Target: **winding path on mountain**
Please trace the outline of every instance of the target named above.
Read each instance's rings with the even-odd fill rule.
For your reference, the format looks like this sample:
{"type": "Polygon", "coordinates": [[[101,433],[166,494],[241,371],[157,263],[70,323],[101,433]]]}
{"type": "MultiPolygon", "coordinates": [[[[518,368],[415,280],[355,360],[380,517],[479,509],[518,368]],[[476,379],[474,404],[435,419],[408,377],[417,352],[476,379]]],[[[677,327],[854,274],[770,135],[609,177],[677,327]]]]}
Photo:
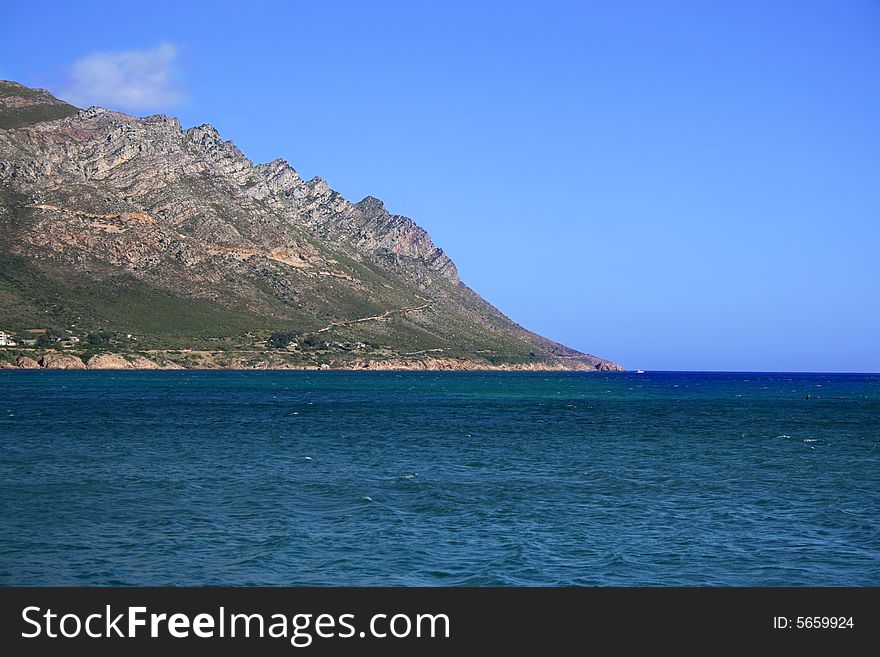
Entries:
{"type": "Polygon", "coordinates": [[[433,300],[417,307],[397,309],[389,310],[380,315],[366,317],[340,322],[332,322],[327,326],[316,331],[316,333],[323,333],[338,327],[371,321],[381,321],[397,314],[404,315],[413,312],[418,312],[423,310],[433,304],[433,300]]]}

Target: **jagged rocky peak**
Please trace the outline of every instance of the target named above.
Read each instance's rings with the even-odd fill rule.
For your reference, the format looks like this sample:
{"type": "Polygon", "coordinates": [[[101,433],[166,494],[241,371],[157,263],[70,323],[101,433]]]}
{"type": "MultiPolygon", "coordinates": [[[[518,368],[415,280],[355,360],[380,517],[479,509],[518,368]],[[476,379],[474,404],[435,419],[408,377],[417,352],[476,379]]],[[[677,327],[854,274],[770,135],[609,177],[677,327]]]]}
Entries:
{"type": "MultiPolygon", "coordinates": [[[[261,202],[294,225],[304,224],[328,239],[349,243],[366,256],[380,256],[399,271],[401,267],[421,281],[417,268],[422,265],[457,283],[458,278],[456,267],[443,252],[435,246],[426,232],[407,217],[390,214],[380,199],[369,195],[355,205],[333,190],[324,178],[317,176],[305,182],[288,162],[281,158],[256,166],[230,141],[222,138],[217,128],[207,123],[182,130],[178,119],[160,113],[140,118],[98,107],[91,107],[76,114],[60,132],[47,122],[38,128],[47,138],[32,164],[37,178],[38,159],[46,159],[66,137],[80,144],[77,154],[65,148],[66,157],[87,179],[109,181],[110,177],[150,195],[150,179],[157,185],[166,184],[182,175],[200,174],[221,185],[230,185],[246,198],[261,202]]],[[[217,210],[205,208],[199,213],[199,198],[193,198],[179,204],[175,216],[187,215],[194,224],[213,226],[218,235],[231,233],[233,226],[221,226],[211,219],[217,210]]],[[[39,92],[40,97],[53,98],[46,92],[39,92]]]]}
{"type": "Polygon", "coordinates": [[[185,130],[185,133],[191,137],[195,141],[205,144],[212,144],[223,143],[218,130],[210,124],[205,123],[197,126],[194,126],[185,130]]]}
{"type": "Polygon", "coordinates": [[[232,141],[222,139],[217,129],[209,124],[204,124],[184,130],[184,134],[194,146],[200,150],[208,161],[213,165],[214,173],[228,176],[241,185],[246,184],[247,178],[253,173],[254,165],[237,147],[232,141]]]}
{"type": "Polygon", "coordinates": [[[333,193],[333,190],[331,189],[327,180],[319,176],[315,176],[306,182],[306,184],[314,196],[327,196],[333,193]]]}
{"type": "Polygon", "coordinates": [[[245,195],[253,199],[265,202],[275,209],[283,212],[283,202],[290,199],[301,199],[306,193],[306,188],[301,178],[294,168],[285,160],[280,157],[272,161],[254,166],[253,175],[245,182],[245,195]]]}
{"type": "Polygon", "coordinates": [[[226,155],[232,150],[243,157],[245,157],[234,144],[230,141],[222,139],[218,130],[213,126],[207,123],[185,129],[183,134],[195,145],[199,146],[208,156],[220,154],[226,155]]]}
{"type": "Polygon", "coordinates": [[[177,133],[182,131],[181,122],[175,117],[171,117],[164,114],[155,114],[144,118],[143,121],[148,124],[159,126],[167,129],[171,132],[177,133]]]}
{"type": "Polygon", "coordinates": [[[257,165],[256,168],[262,179],[272,190],[283,191],[288,191],[292,188],[303,184],[303,182],[297,171],[283,158],[278,158],[268,163],[257,165]]]}
{"type": "Polygon", "coordinates": [[[389,214],[385,207],[384,202],[380,199],[368,195],[355,205],[367,216],[385,215],[389,214]]]}
{"type": "Polygon", "coordinates": [[[382,200],[368,195],[354,206],[361,213],[362,220],[359,230],[362,243],[367,243],[371,250],[390,253],[395,256],[420,260],[445,277],[455,281],[459,281],[457,268],[441,249],[435,246],[427,232],[407,217],[390,213],[382,200]]]}

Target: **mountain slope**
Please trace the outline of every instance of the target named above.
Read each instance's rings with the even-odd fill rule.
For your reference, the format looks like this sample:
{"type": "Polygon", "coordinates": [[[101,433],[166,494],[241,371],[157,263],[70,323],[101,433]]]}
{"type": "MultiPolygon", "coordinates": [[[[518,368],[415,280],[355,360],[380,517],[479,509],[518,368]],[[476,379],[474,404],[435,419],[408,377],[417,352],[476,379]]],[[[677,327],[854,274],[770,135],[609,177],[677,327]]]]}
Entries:
{"type": "Polygon", "coordinates": [[[161,115],[139,118],[95,107],[79,111],[43,92],[0,82],[0,106],[5,128],[0,130],[0,329],[12,332],[41,327],[84,339],[100,331],[115,348],[168,355],[173,349],[198,349],[203,366],[327,365],[335,367],[491,367],[617,369],[616,365],[547,340],[515,324],[461,282],[454,264],[412,220],[388,212],[380,200],[370,197],[351,204],[320,178],[304,181],[283,159],[256,166],[209,124],[183,130],[176,119],[161,115]]]}
{"type": "Polygon", "coordinates": [[[56,119],[73,115],[79,111],[76,107],[55,98],[44,90],[29,88],[14,82],[0,80],[0,129],[7,129],[27,125],[41,121],[56,119]]]}

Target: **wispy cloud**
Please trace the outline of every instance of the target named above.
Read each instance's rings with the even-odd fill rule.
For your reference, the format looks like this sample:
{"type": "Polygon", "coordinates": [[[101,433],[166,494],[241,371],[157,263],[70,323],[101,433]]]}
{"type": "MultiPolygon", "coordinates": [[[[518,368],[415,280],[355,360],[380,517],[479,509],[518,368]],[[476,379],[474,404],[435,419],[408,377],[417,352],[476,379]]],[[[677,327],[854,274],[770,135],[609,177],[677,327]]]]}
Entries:
{"type": "Polygon", "coordinates": [[[101,105],[116,109],[136,110],[155,110],[166,109],[178,104],[184,99],[184,92],[175,79],[175,64],[179,50],[171,44],[164,43],[152,49],[117,52],[96,52],[74,62],[67,87],[61,96],[78,106],[101,105]]]}

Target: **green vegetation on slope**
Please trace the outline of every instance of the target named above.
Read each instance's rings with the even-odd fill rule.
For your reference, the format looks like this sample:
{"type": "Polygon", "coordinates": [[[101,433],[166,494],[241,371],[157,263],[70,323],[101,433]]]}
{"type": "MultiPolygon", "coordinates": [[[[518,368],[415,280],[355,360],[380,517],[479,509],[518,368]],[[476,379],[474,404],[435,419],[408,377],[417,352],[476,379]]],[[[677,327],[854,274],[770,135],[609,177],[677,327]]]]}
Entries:
{"type": "Polygon", "coordinates": [[[79,111],[75,107],[67,105],[63,106],[55,105],[40,105],[13,109],[0,108],[0,128],[5,129],[15,128],[45,121],[54,120],[67,117],[79,111]]]}
{"type": "Polygon", "coordinates": [[[5,81],[0,81],[0,97],[4,96],[10,99],[5,105],[0,105],[0,128],[5,129],[15,128],[40,122],[62,118],[73,115],[80,110],[76,107],[53,98],[41,90],[30,89],[17,84],[5,81]],[[26,103],[19,106],[13,103],[14,99],[20,99],[26,103]]]}
{"type": "Polygon", "coordinates": [[[0,305],[2,312],[0,329],[18,331],[31,328],[67,329],[75,325],[77,332],[104,330],[147,336],[145,344],[154,343],[169,347],[189,347],[203,343],[208,339],[241,335],[262,327],[267,331],[285,324],[277,320],[268,320],[251,312],[227,308],[206,300],[178,297],[152,288],[130,277],[120,277],[111,283],[81,279],[74,282],[63,281],[45,274],[23,258],[0,252],[0,305]]]}

